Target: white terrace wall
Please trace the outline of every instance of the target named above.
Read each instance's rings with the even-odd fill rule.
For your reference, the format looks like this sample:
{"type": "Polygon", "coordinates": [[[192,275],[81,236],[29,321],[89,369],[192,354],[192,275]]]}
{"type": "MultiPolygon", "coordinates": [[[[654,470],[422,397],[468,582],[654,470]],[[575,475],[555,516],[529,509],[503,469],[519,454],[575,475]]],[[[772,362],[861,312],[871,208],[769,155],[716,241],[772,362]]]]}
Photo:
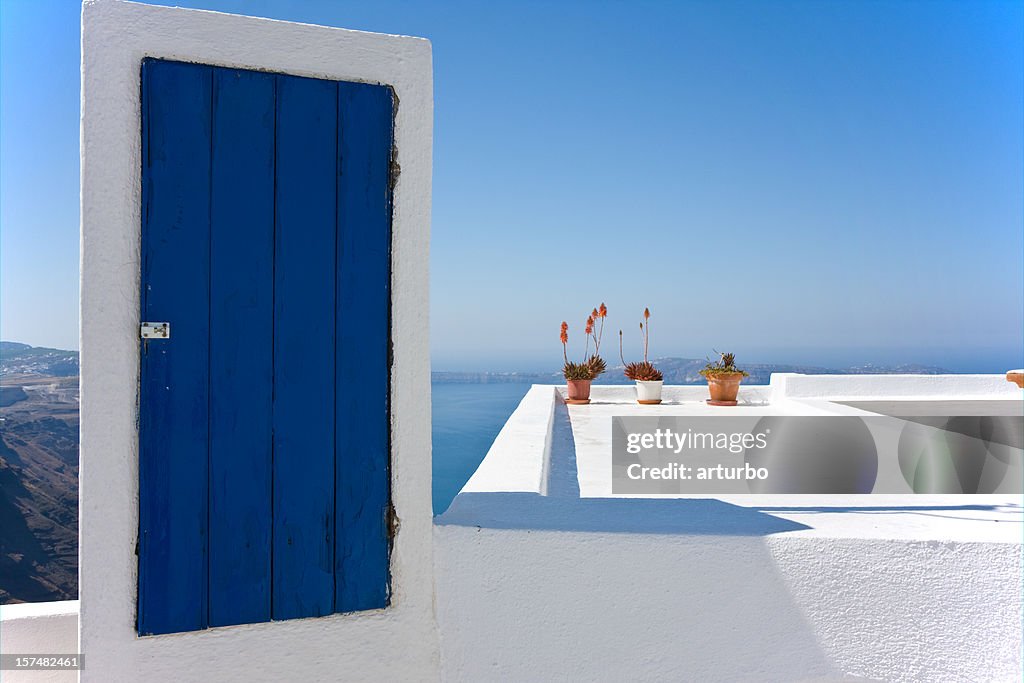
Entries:
{"type": "MultiPolygon", "coordinates": [[[[925,681],[938,683],[1021,680],[1022,565],[1020,496],[830,496],[824,505],[806,496],[731,496],[731,501],[579,496],[577,451],[581,444],[570,423],[596,406],[564,407],[554,386],[534,386],[507,423],[475,475],[435,525],[438,622],[441,634],[442,680],[465,681],[569,679],[576,680],[771,681],[925,681]]],[[[1000,376],[893,377],[847,378],[790,376],[791,388],[824,405],[831,396],[1020,399],[1020,390],[1000,376]]],[[[633,409],[632,387],[597,387],[595,397],[621,403],[622,415],[633,409]]],[[[700,408],[707,388],[671,387],[668,396],[700,408]]],[[[789,404],[793,414],[808,414],[802,398],[789,404]]],[[[784,394],[772,397],[776,410],[787,411],[784,394]]]]}
{"type": "Polygon", "coordinates": [[[437,526],[438,617],[441,630],[445,681],[542,680],[537,672],[558,672],[551,677],[578,680],[773,681],[1020,681],[1021,546],[1009,543],[822,537],[684,535],[483,528],[467,524],[437,526]]]}
{"type": "MultiPolygon", "coordinates": [[[[78,652],[78,622],[79,600],[0,605],[0,654],[17,655],[35,655],[72,656],[78,652]]],[[[0,682],[5,683],[73,683],[79,678],[75,670],[8,670],[0,671],[0,682]]]]}
{"type": "Polygon", "coordinates": [[[100,682],[210,680],[432,680],[437,678],[439,657],[433,609],[430,472],[430,399],[428,341],[428,248],[431,187],[432,85],[431,45],[425,40],[106,0],[87,0],[83,6],[82,63],[82,232],[81,341],[82,378],[80,593],[81,601],[81,651],[89,653],[82,680],[100,682]],[[398,97],[395,138],[401,175],[393,196],[393,294],[392,473],[393,499],[401,524],[392,556],[393,606],[383,611],[213,629],[207,631],[140,638],[135,631],[137,566],[138,474],[137,394],[139,377],[140,179],[140,62],[147,56],[332,79],[389,84],[398,97]]]}

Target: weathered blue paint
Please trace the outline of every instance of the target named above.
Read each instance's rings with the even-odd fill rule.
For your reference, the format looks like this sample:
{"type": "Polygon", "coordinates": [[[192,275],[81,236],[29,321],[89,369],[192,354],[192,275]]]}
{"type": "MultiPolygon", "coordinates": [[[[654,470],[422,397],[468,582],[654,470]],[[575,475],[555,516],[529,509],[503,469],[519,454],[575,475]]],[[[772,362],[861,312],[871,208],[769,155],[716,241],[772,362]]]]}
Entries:
{"type": "Polygon", "coordinates": [[[277,76],[277,203],[275,284],[274,377],[274,537],[273,618],[278,619],[317,616],[333,612],[335,349],[334,331],[335,309],[337,86],[332,82],[288,76],[277,76]]]}
{"type": "Polygon", "coordinates": [[[389,503],[389,355],[386,341],[390,325],[390,154],[392,147],[392,92],[386,87],[342,82],[338,88],[340,171],[338,178],[337,377],[337,486],[336,525],[338,530],[335,555],[336,610],[344,612],[385,607],[388,599],[389,577],[389,542],[386,514],[389,503]]]}
{"type": "Polygon", "coordinates": [[[210,494],[209,617],[211,626],[267,621],[271,618],[272,434],[274,250],[274,174],[275,76],[242,70],[215,69],[213,76],[213,127],[211,217],[210,367],[210,494]]]}
{"type": "Polygon", "coordinates": [[[140,395],[140,460],[139,633],[154,634],[386,607],[389,595],[389,394],[392,96],[389,88],[146,59],[143,66],[143,213],[142,320],[171,323],[171,339],[143,341],[140,395]]]}
{"type": "Polygon", "coordinates": [[[209,351],[209,253],[211,108],[211,68],[149,59],[142,65],[143,146],[142,321],[170,322],[172,339],[142,341],[139,430],[140,442],[139,633],[154,634],[201,629],[207,626],[209,351]]]}

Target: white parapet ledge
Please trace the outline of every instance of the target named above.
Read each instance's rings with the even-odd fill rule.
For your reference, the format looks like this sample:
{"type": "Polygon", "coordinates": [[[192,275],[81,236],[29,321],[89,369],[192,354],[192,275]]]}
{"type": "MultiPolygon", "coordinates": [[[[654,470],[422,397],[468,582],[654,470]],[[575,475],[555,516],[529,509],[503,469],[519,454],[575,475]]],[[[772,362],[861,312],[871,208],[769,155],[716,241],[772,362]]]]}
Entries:
{"type": "Polygon", "coordinates": [[[492,445],[485,459],[464,487],[461,492],[525,492],[546,493],[547,466],[551,444],[552,423],[558,395],[555,387],[548,385],[533,385],[512,415],[502,428],[492,445]]]}
{"type": "Polygon", "coordinates": [[[936,399],[940,398],[961,399],[1021,399],[1021,391],[1014,383],[1007,381],[1005,375],[878,375],[874,374],[854,375],[808,375],[792,373],[773,373],[769,382],[773,399],[817,399],[840,400],[865,399],[936,399]]]}
{"type": "Polygon", "coordinates": [[[437,518],[437,524],[472,525],[496,528],[716,535],[775,534],[797,537],[887,539],[913,541],[963,541],[1020,544],[1024,523],[1022,496],[1009,494],[974,495],[928,494],[884,495],[793,495],[771,494],[687,495],[625,495],[612,493],[610,424],[613,416],[683,416],[738,415],[758,416],[871,415],[855,402],[899,400],[977,402],[997,401],[1024,408],[1020,390],[1001,375],[933,376],[872,375],[866,376],[773,375],[770,386],[742,386],[737,407],[717,408],[706,405],[706,386],[666,386],[661,406],[639,406],[632,386],[593,386],[590,405],[566,406],[564,386],[534,385],[503,428],[483,462],[446,513],[437,518]]]}
{"type": "Polygon", "coordinates": [[[79,610],[79,600],[74,600],[28,603],[19,603],[0,605],[0,621],[6,627],[10,627],[11,622],[18,620],[68,616],[77,617],[79,610]]]}

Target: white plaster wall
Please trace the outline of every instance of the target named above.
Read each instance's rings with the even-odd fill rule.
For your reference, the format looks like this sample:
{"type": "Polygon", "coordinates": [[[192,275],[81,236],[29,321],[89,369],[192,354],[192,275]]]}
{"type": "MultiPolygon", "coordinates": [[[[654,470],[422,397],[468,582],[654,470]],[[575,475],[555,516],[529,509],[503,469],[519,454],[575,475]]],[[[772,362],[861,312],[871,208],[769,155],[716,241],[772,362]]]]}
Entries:
{"type": "MultiPolygon", "coordinates": [[[[0,654],[25,654],[78,655],[78,623],[79,601],[57,601],[52,602],[0,605],[0,654]]],[[[78,671],[25,671],[7,670],[0,672],[0,680],[4,683],[74,683],[78,678],[78,671]]]]}
{"type": "Polygon", "coordinates": [[[106,0],[86,0],[83,6],[82,63],[81,450],[80,545],[81,648],[88,660],[81,680],[102,682],[207,680],[211,681],[436,680],[439,657],[433,607],[431,517],[428,253],[431,186],[432,99],[431,46],[425,40],[106,0]],[[393,233],[393,500],[402,524],[392,554],[393,606],[382,611],[214,629],[199,632],[137,638],[134,626],[136,612],[138,495],[137,392],[139,365],[140,128],[139,63],[148,56],[325,78],[390,84],[398,95],[395,141],[402,172],[394,194],[393,233]]]}
{"type": "Polygon", "coordinates": [[[1007,381],[1004,375],[808,375],[793,373],[773,373],[770,382],[773,401],[785,398],[798,399],[823,399],[842,400],[862,398],[883,398],[888,399],[911,398],[921,399],[938,398],[948,398],[1021,399],[1022,392],[1015,384],[1007,381]]]}
{"type": "Polygon", "coordinates": [[[800,681],[1008,682],[1021,680],[1021,557],[1019,544],[915,542],[889,540],[604,533],[493,529],[451,525],[435,527],[438,589],[438,618],[442,642],[442,679],[450,681],[800,681]]]}

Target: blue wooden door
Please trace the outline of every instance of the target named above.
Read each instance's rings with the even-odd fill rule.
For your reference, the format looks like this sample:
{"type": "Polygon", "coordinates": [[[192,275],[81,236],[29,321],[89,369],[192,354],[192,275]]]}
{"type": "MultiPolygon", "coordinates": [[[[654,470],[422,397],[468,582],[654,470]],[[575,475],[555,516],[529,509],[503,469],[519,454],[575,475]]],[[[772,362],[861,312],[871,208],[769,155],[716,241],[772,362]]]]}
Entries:
{"type": "Polygon", "coordinates": [[[385,86],[330,81],[150,59],[142,64],[142,321],[170,323],[168,339],[142,339],[139,418],[140,517],[138,631],[146,635],[386,607],[389,597],[390,432],[389,397],[392,92],[385,86]]]}

